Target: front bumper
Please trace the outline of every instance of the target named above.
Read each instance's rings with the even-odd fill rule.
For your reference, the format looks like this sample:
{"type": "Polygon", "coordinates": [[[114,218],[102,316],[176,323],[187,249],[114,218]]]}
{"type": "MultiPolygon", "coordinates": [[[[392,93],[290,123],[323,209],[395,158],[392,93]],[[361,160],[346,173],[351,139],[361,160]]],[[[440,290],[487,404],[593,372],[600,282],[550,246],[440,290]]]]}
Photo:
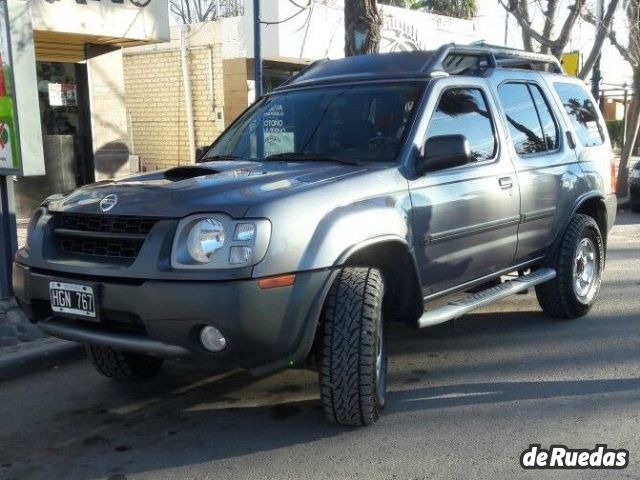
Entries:
{"type": "Polygon", "coordinates": [[[89,344],[97,344],[157,356],[210,362],[218,366],[274,369],[301,363],[307,356],[311,348],[323,302],[334,276],[333,271],[327,270],[297,273],[294,285],[270,289],[260,289],[255,280],[219,281],[188,281],[105,279],[37,270],[15,262],[13,270],[14,290],[19,302],[29,317],[46,331],[56,336],[89,344]],[[49,281],[90,283],[96,286],[100,323],[54,316],[51,311],[49,297],[49,281]],[[200,329],[206,325],[211,325],[219,329],[227,339],[227,346],[222,352],[212,353],[201,347],[198,338],[200,329]]]}

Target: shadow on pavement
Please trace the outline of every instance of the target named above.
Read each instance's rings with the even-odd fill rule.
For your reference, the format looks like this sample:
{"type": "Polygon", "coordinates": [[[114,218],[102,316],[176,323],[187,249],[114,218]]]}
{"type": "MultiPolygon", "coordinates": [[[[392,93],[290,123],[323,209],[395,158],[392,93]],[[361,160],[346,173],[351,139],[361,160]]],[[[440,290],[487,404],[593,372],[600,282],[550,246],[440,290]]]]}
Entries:
{"type": "MultiPolygon", "coordinates": [[[[258,379],[240,371],[212,377],[210,372],[190,366],[171,365],[155,380],[131,384],[116,384],[91,375],[87,368],[76,367],[89,385],[74,384],[57,413],[56,423],[30,424],[10,439],[0,433],[0,478],[6,479],[68,478],[87,480],[102,476],[146,474],[172,468],[187,469],[191,465],[214,462],[218,465],[235,458],[258,463],[274,451],[340,437],[367,439],[404,413],[527,400],[533,401],[640,391],[640,378],[585,379],[549,380],[550,374],[602,364],[615,365],[638,360],[638,317],[633,313],[618,316],[599,313],[573,322],[559,322],[546,318],[538,309],[531,293],[518,305],[531,311],[483,312],[465,316],[454,323],[417,332],[401,325],[390,330],[391,373],[388,405],[380,425],[363,431],[330,425],[324,420],[313,373],[290,371],[258,379]],[[409,356],[412,364],[403,363],[403,356],[409,356]],[[516,373],[526,379],[511,381],[516,373]],[[441,385],[424,386],[432,380],[441,385]]],[[[36,383],[29,386],[29,395],[47,399],[47,387],[36,383]]]]}

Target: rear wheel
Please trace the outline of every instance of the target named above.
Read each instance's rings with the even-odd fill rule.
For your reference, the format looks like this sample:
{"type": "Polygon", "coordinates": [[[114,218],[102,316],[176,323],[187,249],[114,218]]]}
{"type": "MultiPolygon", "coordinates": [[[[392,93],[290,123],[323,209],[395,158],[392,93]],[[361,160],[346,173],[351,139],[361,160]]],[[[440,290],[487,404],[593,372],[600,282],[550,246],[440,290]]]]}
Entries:
{"type": "Polygon", "coordinates": [[[604,245],[599,227],[593,218],[579,213],[571,221],[560,244],[554,262],[557,275],[555,279],[537,286],[536,293],[538,301],[544,312],[552,317],[564,319],[572,319],[584,316],[588,312],[595,302],[600,288],[604,264],[604,245]]]}
{"type": "Polygon", "coordinates": [[[109,347],[102,346],[88,345],[86,348],[88,355],[97,371],[107,377],[118,381],[136,379],[148,378],[157,374],[164,360],[163,359],[141,354],[127,352],[109,347]]]}
{"type": "Polygon", "coordinates": [[[386,389],[387,359],[382,312],[382,301],[384,293],[384,282],[379,270],[371,268],[345,268],[339,274],[326,300],[323,316],[322,345],[320,365],[320,385],[321,397],[326,417],[332,422],[343,425],[358,426],[370,425],[376,421],[385,403],[386,389]]]}

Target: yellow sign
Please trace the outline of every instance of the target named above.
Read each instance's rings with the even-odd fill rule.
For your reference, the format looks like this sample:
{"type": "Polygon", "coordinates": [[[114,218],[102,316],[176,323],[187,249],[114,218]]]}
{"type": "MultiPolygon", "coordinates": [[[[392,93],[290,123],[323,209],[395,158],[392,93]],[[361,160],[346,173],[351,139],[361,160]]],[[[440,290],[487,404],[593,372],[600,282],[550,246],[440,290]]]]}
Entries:
{"type": "Polygon", "coordinates": [[[580,52],[575,51],[562,54],[561,61],[562,66],[566,74],[573,76],[577,76],[580,66],[580,52]]]}

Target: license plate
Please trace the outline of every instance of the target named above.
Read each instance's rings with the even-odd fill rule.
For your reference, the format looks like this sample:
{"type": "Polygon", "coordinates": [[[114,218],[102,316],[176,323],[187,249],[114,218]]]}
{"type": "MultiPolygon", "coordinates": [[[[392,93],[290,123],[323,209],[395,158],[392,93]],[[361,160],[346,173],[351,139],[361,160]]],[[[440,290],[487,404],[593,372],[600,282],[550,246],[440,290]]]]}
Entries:
{"type": "Polygon", "coordinates": [[[88,319],[97,320],[97,313],[94,290],[91,286],[57,282],[50,282],[49,287],[50,293],[51,307],[54,314],[61,313],[82,317],[88,319]]]}

